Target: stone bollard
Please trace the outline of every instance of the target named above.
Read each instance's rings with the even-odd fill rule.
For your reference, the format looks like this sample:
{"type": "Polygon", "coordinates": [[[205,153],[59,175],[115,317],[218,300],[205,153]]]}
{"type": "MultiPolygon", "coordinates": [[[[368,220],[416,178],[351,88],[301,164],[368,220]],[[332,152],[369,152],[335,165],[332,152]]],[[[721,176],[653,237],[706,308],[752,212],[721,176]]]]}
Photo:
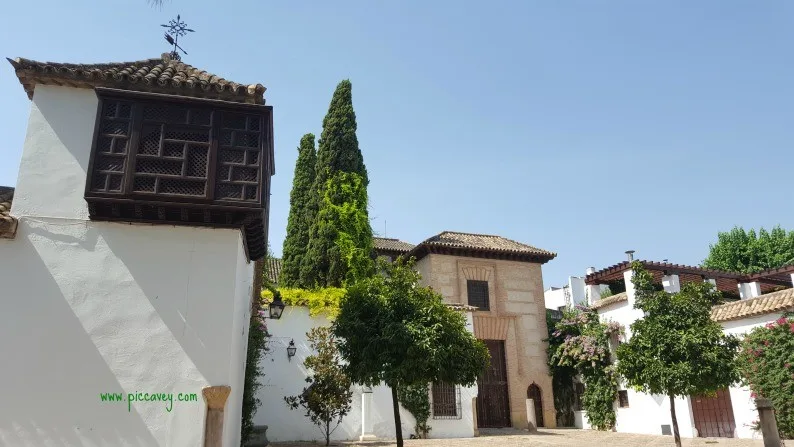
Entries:
{"type": "Polygon", "coordinates": [[[536,418],[534,400],[532,399],[526,399],[526,406],[528,426],[528,430],[531,432],[537,432],[537,422],[536,418]]]}
{"type": "Polygon", "coordinates": [[[205,434],[204,447],[222,447],[223,442],[222,438],[224,417],[224,407],[231,390],[230,386],[212,386],[203,388],[202,393],[207,405],[207,410],[205,424],[205,434]]]}
{"type": "Polygon", "coordinates": [[[775,417],[774,409],[770,401],[765,398],[756,398],[755,400],[759,416],[759,421],[764,443],[764,447],[781,447],[781,443],[775,417]]]}

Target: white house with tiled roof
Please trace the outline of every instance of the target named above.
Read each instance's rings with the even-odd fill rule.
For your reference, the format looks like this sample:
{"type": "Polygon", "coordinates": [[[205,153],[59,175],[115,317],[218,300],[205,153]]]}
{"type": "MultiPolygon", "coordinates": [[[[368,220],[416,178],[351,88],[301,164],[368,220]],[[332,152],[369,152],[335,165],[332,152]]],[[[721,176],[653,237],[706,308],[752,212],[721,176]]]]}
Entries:
{"type": "Polygon", "coordinates": [[[20,58],[9,61],[31,104],[16,188],[0,188],[0,278],[4,308],[0,316],[0,445],[86,445],[239,446],[243,380],[252,295],[256,278],[254,264],[265,255],[273,155],[272,109],[263,103],[264,86],[236,84],[166,56],[127,63],[75,64],[40,62],[20,58]]]}
{"type": "MultiPolygon", "coordinates": [[[[713,283],[730,301],[712,308],[711,318],[722,325],[725,332],[741,336],[754,328],[775,321],[788,311],[794,311],[794,265],[750,275],[706,269],[664,262],[640,261],[663,289],[671,293],[679,291],[682,283],[707,281],[713,283]]],[[[720,437],[761,438],[749,427],[759,417],[748,388],[736,385],[719,391],[716,397],[694,396],[674,399],[681,437],[720,437]]],[[[596,309],[603,320],[619,322],[626,330],[626,338],[631,336],[630,325],[642,316],[642,312],[634,308],[635,295],[631,279],[631,253],[629,260],[600,270],[588,269],[585,279],[590,307],[596,309]],[[599,293],[604,285],[609,285],[616,293],[602,298],[599,293]]],[[[620,432],[651,434],[671,434],[671,425],[669,399],[664,396],[656,396],[634,391],[621,386],[616,404],[617,420],[616,429],[620,432]]],[[[588,427],[584,412],[578,410],[575,414],[577,427],[588,427]]]]}
{"type": "MultiPolygon", "coordinates": [[[[433,412],[429,421],[431,438],[473,437],[479,428],[511,427],[523,429],[529,426],[554,427],[556,423],[551,382],[546,361],[546,326],[541,265],[557,256],[552,252],[498,236],[445,231],[416,245],[393,238],[374,238],[374,255],[393,260],[400,256],[415,258],[424,283],[440,293],[448,305],[466,313],[470,330],[489,347],[492,359],[491,365],[474,387],[432,385],[428,387],[433,412]]],[[[299,413],[285,412],[282,397],[298,393],[304,385],[305,372],[301,365],[302,359],[310,354],[305,335],[311,327],[330,324],[324,316],[310,317],[307,309],[287,306],[281,319],[269,324],[276,355],[261,362],[267,382],[259,397],[263,403],[256,417],[258,424],[268,424],[268,438],[272,441],[317,439],[316,431],[299,413]],[[297,346],[296,360],[283,355],[290,341],[297,346]]],[[[333,435],[333,439],[348,440],[392,438],[394,433],[391,394],[385,386],[370,389],[355,389],[352,410],[333,435]]],[[[406,438],[413,432],[414,418],[402,409],[403,434],[406,438]]],[[[268,269],[269,274],[277,276],[279,269],[275,260],[268,269]]]]}

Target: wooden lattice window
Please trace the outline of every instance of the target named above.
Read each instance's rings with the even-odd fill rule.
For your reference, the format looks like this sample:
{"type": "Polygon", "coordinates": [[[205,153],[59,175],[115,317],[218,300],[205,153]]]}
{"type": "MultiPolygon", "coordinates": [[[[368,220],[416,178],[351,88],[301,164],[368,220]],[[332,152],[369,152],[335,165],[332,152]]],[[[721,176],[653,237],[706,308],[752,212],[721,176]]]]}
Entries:
{"type": "Polygon", "coordinates": [[[477,308],[485,311],[489,310],[489,289],[487,281],[473,280],[467,280],[467,288],[468,304],[477,308]]]}
{"type": "Polygon", "coordinates": [[[432,414],[434,419],[457,419],[461,418],[461,411],[460,390],[458,386],[440,382],[432,383],[432,414]]]}
{"type": "Polygon", "coordinates": [[[619,392],[618,390],[618,395],[619,407],[622,408],[628,408],[629,406],[629,402],[628,397],[627,390],[620,390],[619,392]]]}
{"type": "Polygon", "coordinates": [[[270,180],[273,170],[272,110],[269,106],[97,88],[99,100],[93,147],[87,175],[85,194],[91,219],[208,226],[244,229],[247,249],[254,260],[265,251],[266,221],[269,208],[270,180]]]}
{"type": "Polygon", "coordinates": [[[86,187],[86,198],[91,218],[108,219],[198,223],[216,226],[238,226],[262,215],[269,199],[269,177],[272,173],[272,117],[269,106],[232,103],[217,101],[97,89],[100,100],[94,144],[86,187]]]}

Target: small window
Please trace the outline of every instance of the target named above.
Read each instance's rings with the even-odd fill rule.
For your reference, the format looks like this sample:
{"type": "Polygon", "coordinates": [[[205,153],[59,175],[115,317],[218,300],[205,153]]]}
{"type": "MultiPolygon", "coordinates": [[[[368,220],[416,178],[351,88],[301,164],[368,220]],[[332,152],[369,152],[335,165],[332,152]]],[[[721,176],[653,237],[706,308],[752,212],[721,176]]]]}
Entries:
{"type": "Polygon", "coordinates": [[[467,280],[467,286],[468,304],[482,310],[489,311],[489,290],[487,281],[471,280],[467,280]]]}
{"type": "Polygon", "coordinates": [[[626,390],[619,390],[618,393],[619,407],[622,408],[628,408],[629,404],[628,395],[626,390]]]}
{"type": "Polygon", "coordinates": [[[457,386],[444,383],[432,383],[432,413],[434,419],[459,419],[461,416],[460,401],[460,392],[457,386]]]}

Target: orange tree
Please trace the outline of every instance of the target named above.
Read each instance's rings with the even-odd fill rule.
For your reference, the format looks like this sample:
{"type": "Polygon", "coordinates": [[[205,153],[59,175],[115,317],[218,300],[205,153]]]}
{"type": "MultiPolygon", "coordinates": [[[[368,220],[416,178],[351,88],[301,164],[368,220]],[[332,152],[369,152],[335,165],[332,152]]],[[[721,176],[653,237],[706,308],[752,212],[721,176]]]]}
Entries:
{"type": "Polygon", "coordinates": [[[380,274],[359,282],[350,287],[341,302],[339,313],[333,325],[335,334],[339,339],[339,350],[348,367],[347,375],[356,383],[372,386],[384,383],[391,389],[398,447],[403,445],[398,399],[398,391],[401,387],[438,382],[468,386],[473,384],[488,364],[489,356],[486,346],[466,329],[466,320],[463,314],[445,305],[438,293],[419,284],[420,276],[413,268],[413,263],[399,259],[393,265],[382,261],[378,264],[380,274]]]}

